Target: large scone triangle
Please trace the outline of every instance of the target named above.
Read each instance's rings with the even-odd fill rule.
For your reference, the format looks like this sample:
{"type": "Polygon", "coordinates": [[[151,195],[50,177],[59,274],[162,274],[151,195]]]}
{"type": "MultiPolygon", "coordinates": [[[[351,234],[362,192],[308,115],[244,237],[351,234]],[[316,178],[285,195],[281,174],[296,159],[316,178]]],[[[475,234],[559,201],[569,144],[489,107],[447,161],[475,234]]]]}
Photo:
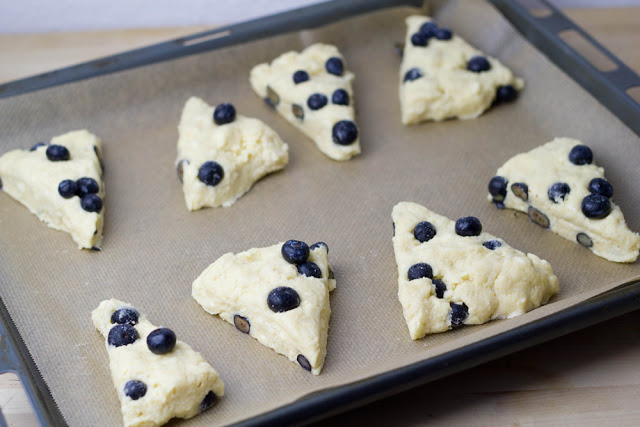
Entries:
{"type": "Polygon", "coordinates": [[[80,248],[90,248],[99,249],[102,239],[105,188],[102,179],[103,174],[100,157],[102,148],[101,139],[85,130],[77,130],[53,138],[50,144],[38,143],[29,150],[14,149],[0,157],[0,188],[16,200],[24,205],[50,227],[62,231],[68,232],[80,248]]]}
{"type": "Polygon", "coordinates": [[[288,163],[288,145],[282,141],[278,134],[260,120],[235,114],[235,108],[230,104],[220,104],[215,109],[199,98],[191,96],[185,104],[178,129],[179,133],[176,164],[178,176],[182,183],[187,208],[192,211],[207,207],[230,206],[251,188],[254,183],[265,175],[281,169],[288,163]],[[220,116],[217,124],[214,118],[214,110],[220,116]]]}
{"type": "Polygon", "coordinates": [[[554,140],[532,150],[512,157],[500,168],[490,182],[488,199],[496,203],[499,208],[505,207],[528,213],[531,220],[544,228],[548,228],[563,237],[587,247],[595,254],[608,260],[618,262],[635,262],[640,250],[640,235],[630,230],[626,224],[621,209],[610,200],[614,187],[604,179],[604,169],[593,162],[593,151],[578,140],[569,138],[555,138],[554,140]]]}
{"type": "Polygon", "coordinates": [[[318,43],[308,47],[300,53],[292,51],[283,54],[269,63],[260,64],[251,69],[250,82],[255,92],[292,124],[313,140],[321,151],[330,158],[341,161],[349,159],[360,152],[360,146],[354,111],[354,97],[352,86],[354,74],[346,69],[342,55],[335,46],[318,43]]]}
{"type": "Polygon", "coordinates": [[[402,201],[394,207],[392,214],[395,230],[393,242],[398,269],[399,297],[412,340],[419,339],[427,334],[445,331],[462,324],[481,324],[490,320],[515,317],[546,303],[558,290],[558,280],[548,262],[532,254],[526,254],[511,247],[501,239],[482,231],[480,221],[473,217],[462,218],[456,222],[437,214],[418,204],[402,201]]]}
{"type": "Polygon", "coordinates": [[[486,55],[446,28],[440,28],[428,16],[414,15],[406,19],[407,29],[401,66],[399,94],[401,106],[402,121],[405,125],[430,120],[438,121],[450,118],[470,119],[477,117],[490,107],[494,101],[505,102],[514,100],[524,85],[523,80],[515,77],[511,71],[496,59],[486,55]]]}
{"type": "Polygon", "coordinates": [[[255,338],[264,345],[273,349],[318,376],[324,364],[330,313],[329,292],[336,288],[328,262],[328,250],[325,244],[312,244],[306,263],[299,259],[297,264],[286,261],[282,253],[283,243],[269,247],[252,249],[237,254],[227,253],[214,262],[193,282],[192,295],[207,312],[218,315],[241,331],[255,338]]]}
{"type": "Polygon", "coordinates": [[[124,426],[159,426],[174,418],[190,418],[211,407],[224,393],[224,385],[218,374],[204,358],[187,344],[173,337],[175,346],[171,348],[170,332],[165,328],[159,328],[149,322],[144,315],[129,304],[113,299],[103,301],[92,313],[92,320],[97,330],[105,337],[110,363],[111,375],[121,404],[124,426]]]}

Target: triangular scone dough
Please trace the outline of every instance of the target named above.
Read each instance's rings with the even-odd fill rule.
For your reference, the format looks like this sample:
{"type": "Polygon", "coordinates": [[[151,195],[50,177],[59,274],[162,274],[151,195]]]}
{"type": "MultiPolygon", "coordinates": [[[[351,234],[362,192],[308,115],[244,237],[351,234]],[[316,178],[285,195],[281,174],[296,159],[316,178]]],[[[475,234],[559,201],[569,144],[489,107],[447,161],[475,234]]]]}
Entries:
{"type": "Polygon", "coordinates": [[[288,145],[282,141],[278,134],[260,120],[239,115],[232,122],[220,125],[215,124],[213,118],[214,108],[199,98],[191,97],[185,104],[179,125],[179,137],[177,148],[176,168],[182,183],[187,208],[192,211],[207,207],[230,206],[250,189],[255,182],[267,174],[282,169],[288,162],[288,145]],[[199,172],[205,162],[215,162],[223,169],[223,178],[212,186],[199,179],[199,172]]]}
{"type": "MultiPolygon", "coordinates": [[[[132,426],[159,426],[174,418],[190,418],[211,407],[216,400],[224,394],[224,385],[218,374],[201,355],[184,342],[177,340],[173,349],[166,354],[155,354],[149,349],[147,338],[150,333],[158,328],[149,322],[144,315],[129,304],[113,299],[103,301],[92,313],[92,320],[97,330],[105,337],[112,378],[119,398],[125,427],[132,426]],[[131,339],[132,343],[123,345],[110,345],[109,335],[113,328],[134,328],[138,337],[131,339]],[[114,316],[114,312],[121,309],[129,309],[134,311],[138,316],[114,316]],[[124,324],[114,323],[112,316],[118,318],[117,322],[125,322],[124,324]]],[[[115,329],[113,335],[131,337],[130,329],[119,331],[115,329]]]]}
{"type": "Polygon", "coordinates": [[[24,205],[41,220],[52,228],[70,233],[79,248],[99,248],[102,241],[105,187],[102,180],[101,153],[101,139],[85,130],[77,130],[53,138],[50,144],[38,143],[30,150],[13,150],[0,157],[0,188],[16,200],[24,205]],[[63,197],[59,191],[59,186],[62,181],[69,180],[76,181],[81,178],[92,178],[98,185],[98,192],[90,196],[89,204],[82,203],[80,196],[63,197]],[[66,147],[67,160],[63,160],[59,157],[50,157],[58,160],[49,160],[47,153],[54,154],[64,152],[66,147]],[[99,207],[99,212],[94,211],[99,207]],[[100,200],[96,202],[98,196],[100,200]]]}
{"type": "Polygon", "coordinates": [[[569,240],[580,243],[597,255],[614,262],[633,262],[637,259],[640,248],[640,235],[630,230],[627,226],[620,208],[610,200],[614,188],[604,180],[604,169],[592,163],[593,153],[578,140],[569,138],[555,138],[554,140],[525,153],[518,154],[507,161],[497,172],[490,185],[490,192],[488,199],[495,202],[499,208],[505,207],[528,213],[531,220],[569,240]],[[597,219],[587,208],[586,212],[591,218],[586,216],[583,203],[594,200],[603,204],[604,210],[595,216],[605,216],[597,219]],[[590,184],[595,178],[594,185],[590,188],[590,184]],[[576,162],[585,164],[575,164],[570,157],[576,162]]]}
{"type": "Polygon", "coordinates": [[[354,97],[352,86],[354,74],[346,69],[343,57],[335,46],[317,43],[308,47],[301,52],[290,51],[281,55],[269,64],[265,63],[255,66],[250,72],[250,82],[255,92],[269,104],[276,108],[279,113],[314,141],[322,152],[333,160],[344,161],[361,152],[354,112],[354,97]]]}
{"type": "Polygon", "coordinates": [[[393,243],[398,269],[399,297],[412,340],[419,339],[430,333],[442,332],[461,324],[481,324],[490,320],[515,317],[546,303],[558,290],[558,280],[548,262],[532,254],[526,254],[511,247],[502,240],[484,231],[478,235],[462,236],[456,233],[456,222],[437,214],[418,204],[403,201],[394,207],[392,215],[395,228],[393,243]],[[433,279],[426,277],[409,279],[411,266],[426,262],[431,268],[433,279]],[[415,230],[417,225],[428,221],[433,227],[435,234],[429,240],[415,230]],[[419,235],[424,241],[417,240],[419,235]]]}
{"type": "Polygon", "coordinates": [[[328,262],[328,253],[326,245],[314,245],[307,260],[316,264],[321,272],[320,278],[310,277],[300,273],[295,265],[286,261],[281,253],[282,243],[266,248],[256,248],[237,254],[227,253],[214,262],[193,282],[192,295],[207,312],[214,314],[235,325],[239,330],[252,336],[264,345],[289,358],[318,376],[324,364],[330,313],[329,293],[336,287],[328,262]],[[299,297],[299,307],[276,313],[269,308],[268,299],[271,292],[278,287],[287,287],[293,289],[299,297]]]}
{"type": "Polygon", "coordinates": [[[479,117],[495,100],[498,87],[510,85],[511,97],[515,97],[525,84],[522,79],[514,77],[511,71],[496,59],[486,55],[455,34],[448,33],[444,38],[433,30],[427,36],[421,28],[426,22],[434,22],[427,16],[413,15],[406,19],[407,29],[403,57],[400,69],[400,82],[399,93],[403,124],[411,124],[429,120],[439,121],[451,118],[469,119],[479,117]],[[475,72],[467,69],[469,60],[480,55],[491,65],[487,71],[475,72]],[[427,40],[426,46],[412,44],[412,37],[417,34],[417,39],[427,40]]]}

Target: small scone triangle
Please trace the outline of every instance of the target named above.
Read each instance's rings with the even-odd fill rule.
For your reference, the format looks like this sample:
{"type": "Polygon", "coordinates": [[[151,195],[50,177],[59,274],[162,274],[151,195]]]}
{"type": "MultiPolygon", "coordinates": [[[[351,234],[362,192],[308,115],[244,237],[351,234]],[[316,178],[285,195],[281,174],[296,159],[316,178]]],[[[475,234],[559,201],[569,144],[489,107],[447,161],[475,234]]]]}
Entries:
{"type": "Polygon", "coordinates": [[[178,128],[179,134],[177,149],[176,169],[183,188],[187,208],[192,211],[207,207],[230,206],[250,189],[257,180],[268,174],[281,169],[288,163],[288,145],[282,141],[278,134],[260,120],[236,114],[235,108],[229,103],[220,104],[214,108],[198,97],[191,97],[185,104],[178,128]]]}
{"type": "Polygon", "coordinates": [[[331,159],[344,161],[361,152],[354,112],[354,97],[352,86],[354,74],[346,69],[343,56],[334,45],[317,43],[308,47],[301,52],[290,51],[281,55],[270,63],[259,64],[252,69],[250,75],[250,82],[255,92],[274,108],[287,120],[315,142],[319,149],[331,159]]]}
{"type": "Polygon", "coordinates": [[[482,231],[481,223],[476,217],[466,217],[453,221],[415,203],[401,202],[393,208],[394,233],[393,242],[398,269],[398,294],[412,340],[419,339],[428,334],[446,331],[462,324],[481,324],[494,319],[512,318],[545,304],[558,290],[558,280],[548,262],[532,254],[526,254],[513,248],[501,239],[482,231]]]}
{"type": "Polygon", "coordinates": [[[14,149],[0,157],[0,188],[14,199],[21,203],[51,228],[69,233],[80,249],[87,248],[99,249],[102,242],[105,188],[102,179],[103,172],[100,158],[102,147],[100,138],[85,130],[78,130],[54,137],[49,144],[41,143],[36,144],[29,150],[14,149]]]}
{"type": "Polygon", "coordinates": [[[478,117],[495,102],[508,102],[514,100],[524,85],[523,80],[514,76],[511,71],[496,59],[486,55],[446,28],[441,28],[427,16],[414,15],[406,18],[407,30],[400,72],[399,94],[403,124],[411,124],[429,120],[439,121],[451,118],[469,119],[478,117]]]}
{"type": "Polygon", "coordinates": [[[604,169],[594,163],[591,149],[578,140],[569,138],[555,138],[554,140],[525,153],[518,154],[507,161],[490,181],[488,199],[501,208],[505,207],[527,213],[533,222],[567,239],[578,243],[590,249],[595,254],[613,262],[635,262],[640,250],[640,235],[630,230],[626,224],[621,209],[610,200],[613,195],[613,187],[604,177],[604,169]]]}
{"type": "Polygon", "coordinates": [[[111,376],[119,397],[125,427],[142,426],[158,426],[164,424],[173,418],[191,418],[212,406],[224,393],[224,385],[218,374],[204,358],[187,344],[176,339],[175,333],[169,329],[156,327],[147,320],[145,316],[129,304],[113,299],[103,301],[92,313],[92,321],[97,330],[105,337],[110,363],[111,376]]]}
{"type": "Polygon", "coordinates": [[[320,374],[325,359],[330,313],[329,293],[336,287],[328,262],[328,246],[320,241],[309,248],[304,242],[291,240],[269,247],[252,249],[237,254],[227,253],[214,262],[193,282],[192,296],[207,312],[218,315],[229,323],[234,324],[239,331],[255,338],[264,345],[287,357],[315,375],[320,374]]]}

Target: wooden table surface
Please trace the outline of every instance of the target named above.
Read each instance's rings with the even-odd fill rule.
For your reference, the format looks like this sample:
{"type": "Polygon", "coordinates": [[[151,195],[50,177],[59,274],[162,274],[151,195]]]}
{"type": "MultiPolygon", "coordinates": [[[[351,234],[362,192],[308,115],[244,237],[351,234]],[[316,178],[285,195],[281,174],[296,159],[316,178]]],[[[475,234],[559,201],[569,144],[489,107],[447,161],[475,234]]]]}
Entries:
{"type": "MultiPolygon", "coordinates": [[[[640,311],[636,311],[429,384],[399,394],[323,421],[318,425],[440,425],[566,425],[640,425],[640,311]]],[[[94,58],[188,34],[203,29],[191,27],[145,30],[0,36],[0,83],[94,58]]],[[[567,9],[567,14],[640,74],[640,7],[615,9],[567,9]]],[[[26,395],[22,392],[19,380],[12,374],[2,374],[0,378],[0,407],[10,426],[37,426],[26,395]]]]}

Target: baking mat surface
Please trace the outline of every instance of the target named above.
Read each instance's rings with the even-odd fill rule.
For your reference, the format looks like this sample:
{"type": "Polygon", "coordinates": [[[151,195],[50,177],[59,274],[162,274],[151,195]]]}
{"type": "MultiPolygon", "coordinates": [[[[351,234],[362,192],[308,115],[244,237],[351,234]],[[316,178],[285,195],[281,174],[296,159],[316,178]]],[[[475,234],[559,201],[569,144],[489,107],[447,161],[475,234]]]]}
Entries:
{"type": "Polygon", "coordinates": [[[27,146],[71,130],[87,128],[104,140],[106,200],[105,238],[102,252],[78,251],[68,235],[48,228],[6,194],[0,194],[0,288],[2,296],[67,421],[74,426],[121,424],[119,405],[110,377],[103,338],[93,329],[89,314],[102,300],[113,297],[132,303],[156,324],[172,328],[179,338],[199,350],[221,375],[226,385],[225,395],[213,409],[184,423],[188,425],[228,424],[282,406],[312,392],[349,383],[443,353],[567,308],[640,275],[640,266],[611,263],[572,243],[531,223],[526,216],[507,210],[499,211],[486,201],[487,183],[498,167],[514,154],[534,148],[558,136],[574,136],[589,145],[615,188],[614,200],[621,206],[631,228],[640,231],[640,167],[640,140],[615,117],[532,47],[488,3],[472,1],[449,1],[436,18],[476,46],[499,59],[526,80],[526,88],[516,103],[496,107],[477,119],[401,126],[397,92],[399,59],[392,45],[404,39],[404,17],[414,11],[405,8],[378,12],[311,31],[305,31],[20,96],[0,102],[0,152],[27,146]],[[401,200],[417,202],[453,219],[470,215],[480,217],[485,230],[501,237],[515,247],[549,260],[560,280],[560,293],[546,306],[515,319],[494,322],[411,341],[397,297],[397,276],[392,244],[391,208],[401,200]],[[331,295],[332,310],[327,358],[322,374],[316,378],[220,319],[205,313],[190,295],[192,281],[221,254],[271,245],[292,238],[311,242],[327,241],[338,287],[331,295]],[[193,94],[212,104],[232,101],[239,113],[266,121],[290,146],[290,164],[282,171],[266,177],[232,207],[187,212],[174,166],[178,119],[185,101],[193,94]],[[298,50],[315,42],[336,43],[356,77],[354,86],[363,154],[346,163],[331,162],[312,143],[254,95],[247,80],[250,67],[292,49],[298,50]]]}

